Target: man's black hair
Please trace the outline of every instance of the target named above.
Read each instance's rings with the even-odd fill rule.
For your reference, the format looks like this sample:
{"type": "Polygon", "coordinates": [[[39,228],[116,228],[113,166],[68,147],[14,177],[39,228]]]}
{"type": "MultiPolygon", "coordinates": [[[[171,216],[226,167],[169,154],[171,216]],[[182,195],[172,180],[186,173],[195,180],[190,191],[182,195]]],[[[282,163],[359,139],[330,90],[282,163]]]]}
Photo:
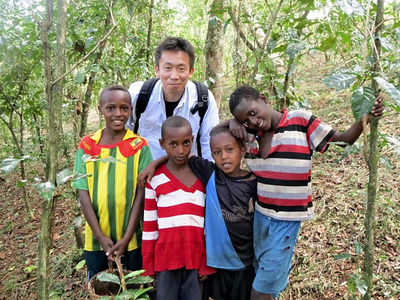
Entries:
{"type": "Polygon", "coordinates": [[[116,85],[111,85],[104,88],[100,94],[99,99],[99,103],[101,104],[102,99],[105,93],[111,91],[123,91],[127,93],[129,97],[131,103],[131,97],[129,92],[128,89],[120,85],[114,84],[116,85]]]}
{"type": "Polygon", "coordinates": [[[161,128],[161,137],[164,138],[164,134],[166,129],[169,128],[178,128],[187,127],[192,131],[191,125],[190,124],[188,120],[183,117],[179,116],[171,116],[164,121],[161,128]]]}
{"type": "Polygon", "coordinates": [[[177,52],[182,51],[188,54],[189,57],[190,69],[194,68],[195,58],[195,50],[191,43],[187,40],[179,37],[167,37],[156,47],[155,52],[155,61],[157,66],[159,66],[159,62],[163,51],[173,51],[177,52]]]}
{"type": "Polygon", "coordinates": [[[242,86],[240,87],[239,87],[232,93],[230,97],[229,104],[230,111],[233,115],[233,113],[236,108],[240,103],[243,100],[256,101],[260,98],[260,94],[257,90],[252,87],[248,86],[242,86]]]}

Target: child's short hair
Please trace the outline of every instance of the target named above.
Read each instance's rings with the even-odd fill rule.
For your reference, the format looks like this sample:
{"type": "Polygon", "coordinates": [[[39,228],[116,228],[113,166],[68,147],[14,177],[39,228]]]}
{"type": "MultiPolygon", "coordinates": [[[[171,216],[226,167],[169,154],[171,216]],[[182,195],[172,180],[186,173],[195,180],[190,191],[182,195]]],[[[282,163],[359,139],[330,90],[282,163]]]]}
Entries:
{"type": "Polygon", "coordinates": [[[187,127],[192,131],[191,125],[190,124],[188,120],[183,117],[179,116],[171,116],[164,121],[161,128],[161,137],[164,138],[165,130],[168,128],[178,128],[187,127]]]}
{"type": "Polygon", "coordinates": [[[155,50],[155,61],[157,66],[159,66],[159,62],[161,58],[163,50],[164,51],[174,51],[176,52],[181,51],[187,53],[189,57],[190,69],[194,68],[195,58],[195,52],[194,48],[191,43],[187,40],[179,37],[166,37],[157,47],[155,50]]]}
{"type": "Polygon", "coordinates": [[[99,101],[100,104],[102,100],[105,93],[109,91],[122,91],[126,92],[129,96],[130,101],[131,100],[131,96],[127,88],[126,88],[121,85],[116,84],[114,85],[110,85],[103,89],[101,93],[100,92],[99,101]]]}
{"type": "Polygon", "coordinates": [[[255,101],[259,99],[260,95],[260,94],[255,88],[248,86],[242,86],[240,87],[239,87],[232,93],[230,97],[229,104],[230,112],[233,113],[233,112],[240,103],[242,100],[246,100],[255,101]]]}
{"type": "Polygon", "coordinates": [[[214,127],[210,132],[210,147],[211,145],[211,139],[215,136],[221,133],[225,133],[229,134],[233,137],[234,137],[240,148],[244,147],[245,146],[244,142],[240,139],[234,136],[231,132],[228,127],[214,127]]]}

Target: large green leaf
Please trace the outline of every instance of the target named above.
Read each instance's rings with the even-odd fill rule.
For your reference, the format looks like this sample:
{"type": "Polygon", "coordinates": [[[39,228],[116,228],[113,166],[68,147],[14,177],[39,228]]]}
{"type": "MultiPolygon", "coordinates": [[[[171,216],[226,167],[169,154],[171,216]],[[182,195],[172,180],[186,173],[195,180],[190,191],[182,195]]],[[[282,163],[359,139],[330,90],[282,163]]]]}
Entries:
{"type": "Polygon", "coordinates": [[[383,79],[383,78],[376,77],[374,78],[378,83],[378,84],[382,86],[385,90],[388,95],[396,102],[397,106],[400,106],[400,91],[392,84],[383,79]]]}
{"type": "Polygon", "coordinates": [[[115,283],[119,285],[120,285],[120,280],[118,276],[117,275],[105,272],[101,272],[97,277],[98,282],[99,281],[106,282],[110,282],[115,283]]]}
{"type": "Polygon", "coordinates": [[[337,92],[338,91],[348,88],[355,82],[356,76],[350,73],[348,70],[343,69],[335,72],[330,75],[324,77],[322,80],[328,87],[335,88],[337,92]]]}
{"type": "Polygon", "coordinates": [[[362,117],[363,117],[369,114],[374,104],[375,98],[375,97],[374,93],[372,89],[368,87],[360,87],[356,89],[351,98],[351,105],[354,118],[358,121],[360,121],[362,117]]]}
{"type": "Polygon", "coordinates": [[[352,254],[348,253],[342,253],[344,254],[339,254],[334,257],[334,260],[338,260],[351,258],[355,257],[352,254]]]}
{"type": "Polygon", "coordinates": [[[136,270],[138,271],[133,271],[124,276],[124,279],[127,279],[138,276],[145,272],[145,270],[136,270]]]}
{"type": "Polygon", "coordinates": [[[86,161],[90,161],[94,162],[99,161],[105,163],[116,163],[118,162],[126,164],[126,163],[116,158],[110,156],[105,158],[103,158],[93,157],[87,154],[83,154],[82,156],[82,160],[86,162],[86,161]]]}
{"type": "Polygon", "coordinates": [[[364,11],[361,5],[355,0],[337,0],[336,2],[340,10],[341,10],[348,15],[352,15],[353,14],[357,15],[362,16],[364,15],[364,11]]]}
{"type": "Polygon", "coordinates": [[[329,37],[323,40],[318,48],[321,51],[326,51],[332,48],[336,43],[336,37],[334,36],[329,36],[329,37]]]}
{"type": "Polygon", "coordinates": [[[305,49],[306,43],[304,42],[292,42],[287,46],[286,51],[290,58],[292,59],[296,58],[296,57],[301,51],[305,49]]]}
{"type": "Polygon", "coordinates": [[[56,178],[57,186],[59,186],[67,181],[74,176],[74,172],[72,170],[68,169],[64,169],[56,175],[56,178]]]}
{"type": "Polygon", "coordinates": [[[19,157],[11,157],[4,159],[1,163],[1,173],[6,174],[16,169],[19,163],[29,158],[29,155],[25,155],[27,156],[19,157]]]}
{"type": "Polygon", "coordinates": [[[135,292],[134,296],[135,298],[133,299],[149,299],[149,297],[145,293],[150,290],[154,288],[151,287],[147,287],[149,288],[140,289],[135,292]]]}
{"type": "Polygon", "coordinates": [[[387,134],[382,134],[381,136],[386,142],[386,143],[390,145],[390,149],[391,148],[399,154],[400,154],[400,140],[394,136],[387,134]]]}
{"type": "Polygon", "coordinates": [[[49,201],[53,198],[56,188],[55,189],[55,185],[48,181],[44,183],[39,183],[35,185],[37,188],[40,195],[45,199],[49,201]]]}
{"type": "Polygon", "coordinates": [[[126,281],[127,284],[141,284],[150,283],[154,281],[154,279],[148,276],[141,276],[137,277],[131,278],[126,281]]]}

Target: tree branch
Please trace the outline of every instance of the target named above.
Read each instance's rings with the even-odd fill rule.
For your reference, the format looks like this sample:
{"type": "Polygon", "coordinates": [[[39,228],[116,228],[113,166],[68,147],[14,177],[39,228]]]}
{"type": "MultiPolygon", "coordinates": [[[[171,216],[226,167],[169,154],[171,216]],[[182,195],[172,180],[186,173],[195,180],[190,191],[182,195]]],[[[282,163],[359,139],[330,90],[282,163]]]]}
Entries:
{"type": "Polygon", "coordinates": [[[61,76],[50,83],[52,87],[53,86],[63,79],[69,74],[82,63],[87,60],[88,57],[92,54],[99,48],[101,44],[105,42],[117,26],[116,24],[113,16],[111,6],[110,8],[110,13],[113,26],[112,27],[102,39],[98,41],[94,48],[90,51],[76,63],[67,71],[62,75],[61,76]]]}
{"type": "Polygon", "coordinates": [[[284,0],[280,0],[278,6],[271,17],[271,21],[268,28],[265,36],[263,42],[260,52],[256,59],[255,67],[253,71],[252,75],[250,79],[250,86],[252,85],[256,74],[258,71],[258,67],[262,58],[265,48],[271,34],[272,30],[272,28],[277,19],[277,16],[284,0]]]}

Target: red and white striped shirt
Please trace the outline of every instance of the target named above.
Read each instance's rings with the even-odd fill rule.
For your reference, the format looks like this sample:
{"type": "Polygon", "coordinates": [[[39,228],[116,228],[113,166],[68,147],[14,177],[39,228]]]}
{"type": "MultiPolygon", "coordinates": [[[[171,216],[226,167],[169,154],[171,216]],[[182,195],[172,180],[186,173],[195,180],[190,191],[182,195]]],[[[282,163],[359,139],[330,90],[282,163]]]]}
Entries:
{"type": "Polygon", "coordinates": [[[323,153],[326,149],[335,132],[329,125],[323,123],[309,112],[300,110],[290,111],[285,109],[282,114],[284,114],[273,136],[271,143],[271,148],[266,158],[252,158],[246,159],[246,163],[249,168],[257,177],[257,183],[258,201],[256,205],[256,209],[263,214],[279,220],[294,221],[299,221],[312,218],[314,213],[312,202],[311,177],[312,163],[312,156],[313,150],[323,153]]]}
{"type": "Polygon", "coordinates": [[[142,249],[144,275],[153,275],[157,272],[182,268],[199,270],[199,275],[207,275],[215,272],[213,269],[206,266],[204,226],[205,187],[198,178],[191,188],[189,188],[178,180],[163,164],[157,169],[151,182],[146,184],[142,249]]]}

